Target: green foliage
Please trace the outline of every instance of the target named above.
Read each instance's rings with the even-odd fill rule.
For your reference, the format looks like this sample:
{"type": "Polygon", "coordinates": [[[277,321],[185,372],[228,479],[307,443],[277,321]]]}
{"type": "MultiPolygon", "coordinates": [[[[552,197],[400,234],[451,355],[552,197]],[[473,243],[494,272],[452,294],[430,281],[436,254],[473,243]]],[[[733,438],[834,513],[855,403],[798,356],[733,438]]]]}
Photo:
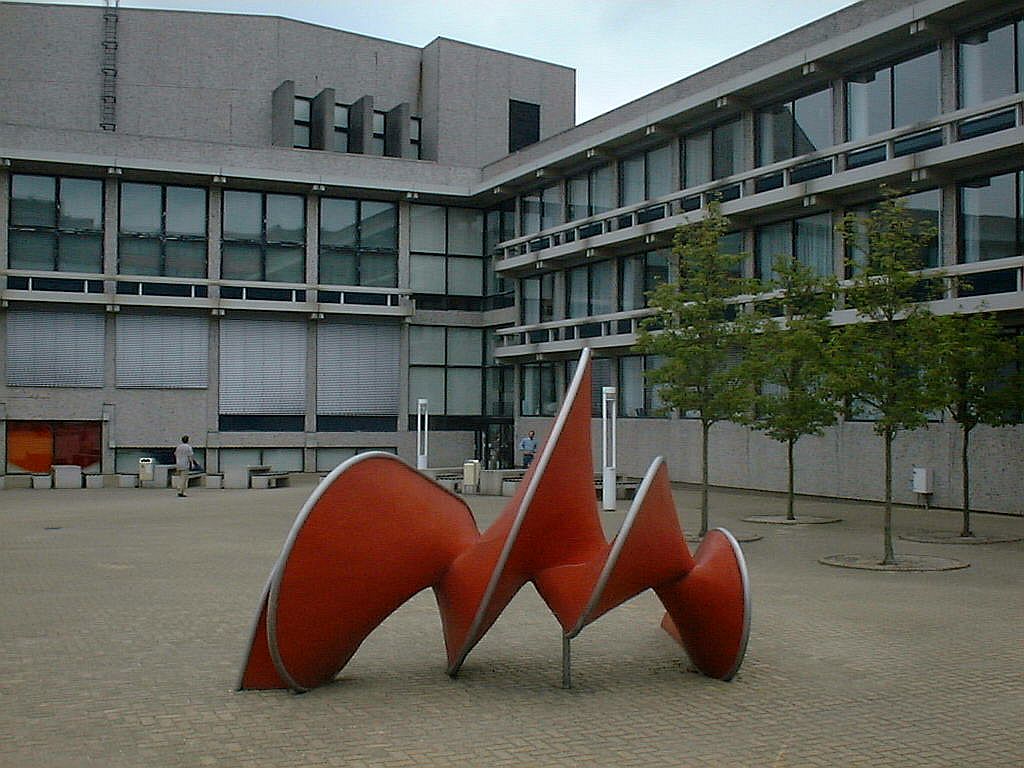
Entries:
{"type": "Polygon", "coordinates": [[[933,349],[934,363],[930,372],[945,408],[954,420],[967,431],[979,424],[997,426],[1020,423],[1024,399],[1024,376],[1019,369],[1024,363],[1024,352],[1020,341],[1004,334],[998,321],[990,314],[951,315],[936,319],[936,344],[933,349]]]}
{"type": "Polygon", "coordinates": [[[782,310],[783,318],[763,320],[759,333],[752,338],[746,369],[754,385],[760,392],[755,399],[755,407],[749,425],[777,441],[791,443],[806,435],[818,435],[836,420],[837,400],[826,385],[828,374],[828,358],[825,353],[831,332],[828,316],[834,305],[835,279],[817,277],[811,269],[788,257],[780,257],[773,266],[778,278],[773,286],[780,292],[775,304],[782,310]]]}
{"type": "Polygon", "coordinates": [[[867,217],[847,217],[838,229],[848,245],[865,236],[868,248],[865,267],[858,270],[846,292],[846,307],[856,311],[858,322],[847,325],[835,336],[829,350],[832,389],[850,398],[853,411],[870,409],[877,417],[874,431],[889,438],[898,431],[915,429],[926,424],[927,414],[941,405],[938,393],[922,370],[922,351],[933,347],[936,339],[934,319],[920,301],[924,298],[921,279],[911,271],[921,269],[923,249],[935,235],[934,227],[913,217],[890,190],[884,190],[886,199],[867,217]]]}
{"type": "Polygon", "coordinates": [[[735,362],[748,345],[753,329],[753,317],[737,310],[728,300],[753,289],[752,281],[741,279],[736,273],[746,254],[720,254],[718,243],[727,230],[728,222],[716,204],[711,204],[706,219],[676,231],[673,250],[677,279],[657,286],[649,295],[649,305],[658,312],[643,323],[637,346],[643,352],[662,356],[663,365],[648,374],[649,381],[658,386],[659,396],[666,405],[683,413],[696,413],[703,424],[708,426],[718,421],[736,418],[750,407],[750,389],[735,362]]]}

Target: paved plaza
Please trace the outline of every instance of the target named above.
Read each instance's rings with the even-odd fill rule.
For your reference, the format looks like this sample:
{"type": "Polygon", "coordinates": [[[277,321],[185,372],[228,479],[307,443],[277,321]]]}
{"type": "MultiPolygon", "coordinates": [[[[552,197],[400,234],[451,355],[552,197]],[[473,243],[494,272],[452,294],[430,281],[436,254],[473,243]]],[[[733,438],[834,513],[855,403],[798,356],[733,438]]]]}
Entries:
{"type": "MultiPolygon", "coordinates": [[[[784,497],[721,491],[712,493],[712,523],[765,538],[744,545],[755,603],[747,658],[734,682],[724,683],[693,674],[684,655],[658,627],[663,611],[649,592],[589,626],[573,645],[574,689],[560,688],[560,627],[530,586],[522,591],[471,655],[459,679],[448,679],[438,613],[430,591],[419,594],[371,635],[335,684],[299,696],[279,691],[238,693],[233,690],[262,586],[301,504],[312,488],[310,484],[268,491],[197,490],[179,500],[172,490],[2,491],[0,507],[0,766],[703,766],[1022,766],[1024,757],[1024,542],[965,547],[896,541],[897,553],[939,555],[968,560],[968,569],[934,573],[882,573],[825,567],[817,558],[834,553],[881,553],[881,510],[875,505],[800,499],[798,512],[843,518],[837,525],[761,526],[739,521],[744,515],[783,513],[784,497]]],[[[957,530],[955,512],[897,508],[896,530],[957,530]]],[[[1024,518],[977,515],[975,528],[981,534],[1024,535],[1024,518]]],[[[675,491],[684,529],[696,530],[698,494],[689,488],[675,491]]],[[[489,524],[506,500],[469,496],[481,528],[489,524]]],[[[628,501],[603,518],[610,533],[618,528],[628,501]]]]}

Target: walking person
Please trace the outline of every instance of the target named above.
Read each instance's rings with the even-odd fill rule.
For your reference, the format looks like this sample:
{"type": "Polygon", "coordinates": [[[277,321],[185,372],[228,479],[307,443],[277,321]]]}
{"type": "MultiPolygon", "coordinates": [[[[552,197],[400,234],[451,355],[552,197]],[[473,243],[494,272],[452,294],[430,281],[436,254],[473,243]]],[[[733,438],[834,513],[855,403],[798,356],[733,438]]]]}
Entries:
{"type": "Polygon", "coordinates": [[[181,442],[175,449],[175,460],[178,483],[178,497],[185,497],[188,484],[188,480],[190,471],[194,462],[194,452],[192,448],[189,444],[189,436],[185,435],[181,437],[181,442]]]}
{"type": "Polygon", "coordinates": [[[537,442],[534,431],[530,430],[526,437],[522,438],[519,447],[523,454],[523,468],[528,469],[531,465],[537,449],[537,442]]]}

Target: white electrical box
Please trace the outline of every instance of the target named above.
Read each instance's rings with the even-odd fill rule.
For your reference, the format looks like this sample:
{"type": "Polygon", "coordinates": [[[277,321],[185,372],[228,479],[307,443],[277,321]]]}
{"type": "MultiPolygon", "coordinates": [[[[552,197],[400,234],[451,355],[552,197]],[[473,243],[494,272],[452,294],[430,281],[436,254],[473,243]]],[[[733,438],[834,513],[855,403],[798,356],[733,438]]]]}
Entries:
{"type": "Polygon", "coordinates": [[[919,494],[933,494],[933,473],[930,468],[918,467],[914,467],[912,475],[912,488],[914,493],[919,494]]]}

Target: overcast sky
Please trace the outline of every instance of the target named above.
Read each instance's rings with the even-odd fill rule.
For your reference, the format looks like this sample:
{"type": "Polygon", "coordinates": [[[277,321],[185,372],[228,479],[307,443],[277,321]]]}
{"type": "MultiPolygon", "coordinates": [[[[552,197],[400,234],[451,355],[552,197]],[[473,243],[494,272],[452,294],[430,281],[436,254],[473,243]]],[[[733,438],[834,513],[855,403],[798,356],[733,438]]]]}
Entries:
{"type": "MultiPolygon", "coordinates": [[[[577,119],[579,123],[850,4],[850,0],[435,0],[159,0],[123,0],[121,7],[150,7],[279,15],[422,47],[439,35],[573,67],[577,74],[577,119]]],[[[103,2],[80,0],[74,4],[103,6],[103,2]]]]}

